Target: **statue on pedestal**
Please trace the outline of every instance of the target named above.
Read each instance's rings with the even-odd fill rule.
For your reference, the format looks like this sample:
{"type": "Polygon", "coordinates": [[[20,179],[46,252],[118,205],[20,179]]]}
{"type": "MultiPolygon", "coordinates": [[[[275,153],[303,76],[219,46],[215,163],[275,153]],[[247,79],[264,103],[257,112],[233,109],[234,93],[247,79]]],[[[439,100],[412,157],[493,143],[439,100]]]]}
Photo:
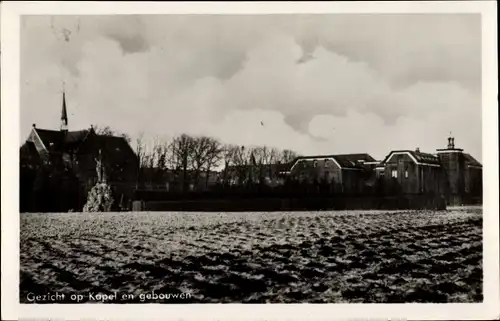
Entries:
{"type": "Polygon", "coordinates": [[[102,152],[100,148],[99,150],[99,154],[98,158],[94,158],[96,163],[97,181],[97,183],[106,183],[106,175],[103,163],[102,162],[102,152]]]}
{"type": "Polygon", "coordinates": [[[106,179],[106,174],[105,169],[102,158],[102,153],[99,149],[99,156],[95,158],[96,166],[97,182],[94,187],[90,190],[88,194],[86,203],[83,209],[84,212],[106,212],[111,210],[111,207],[114,201],[112,194],[113,193],[111,187],[107,184],[106,179]]]}

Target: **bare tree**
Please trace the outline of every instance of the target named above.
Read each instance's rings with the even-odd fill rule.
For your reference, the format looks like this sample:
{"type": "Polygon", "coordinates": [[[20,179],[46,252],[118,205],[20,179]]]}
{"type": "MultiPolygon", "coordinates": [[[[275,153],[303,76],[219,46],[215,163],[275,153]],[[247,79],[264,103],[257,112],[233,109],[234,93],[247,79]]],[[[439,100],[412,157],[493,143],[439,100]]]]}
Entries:
{"type": "Polygon", "coordinates": [[[222,144],[218,140],[214,138],[210,138],[208,144],[208,148],[207,148],[205,168],[204,168],[206,172],[206,181],[205,183],[208,187],[210,172],[211,170],[219,165],[222,158],[223,148],[222,144]]]}
{"type": "MultiPolygon", "coordinates": [[[[270,160],[270,164],[274,164],[273,165],[280,163],[280,156],[281,154],[279,149],[275,148],[271,148],[269,154],[270,160]]],[[[269,168],[269,177],[273,179],[275,179],[278,173],[277,172],[275,168],[273,172],[273,168],[269,168]]]]}
{"type": "Polygon", "coordinates": [[[260,146],[252,148],[252,153],[255,159],[255,163],[252,169],[255,176],[262,185],[267,175],[269,178],[273,178],[273,173],[272,169],[274,165],[280,160],[280,150],[266,146],[260,146]]]}
{"type": "Polygon", "coordinates": [[[190,161],[191,161],[191,166],[193,170],[195,184],[198,184],[200,177],[202,169],[204,168],[207,161],[207,156],[210,142],[211,138],[206,136],[202,136],[198,137],[194,137],[193,142],[194,144],[190,161]]]}
{"type": "Polygon", "coordinates": [[[251,175],[250,177],[253,181],[253,179],[257,179],[259,183],[262,183],[264,178],[263,175],[263,168],[265,163],[266,165],[268,155],[266,146],[258,146],[256,147],[251,147],[250,150],[251,155],[250,156],[250,164],[249,170],[251,175]]]}
{"type": "Polygon", "coordinates": [[[145,159],[146,153],[144,144],[143,133],[140,133],[136,140],[136,142],[135,151],[138,158],[139,165],[141,168],[144,167],[145,163],[145,159]]]}
{"type": "Polygon", "coordinates": [[[206,176],[205,184],[208,185],[210,170],[219,163],[222,155],[222,147],[220,143],[217,139],[211,137],[205,136],[201,136],[193,138],[193,147],[192,154],[190,158],[191,163],[191,167],[193,171],[194,180],[196,184],[200,183],[201,172],[205,170],[206,176]]]}
{"type": "Polygon", "coordinates": [[[249,169],[251,168],[250,164],[254,161],[254,155],[252,154],[252,150],[244,146],[238,147],[240,146],[233,146],[232,157],[232,161],[237,178],[240,185],[246,182],[249,182],[251,178],[251,173],[249,169]]]}
{"type": "Polygon", "coordinates": [[[175,137],[172,141],[171,154],[171,162],[173,166],[177,171],[181,171],[182,175],[182,191],[185,192],[187,188],[188,184],[188,171],[192,163],[191,159],[196,145],[194,138],[185,134],[175,137]]]}
{"type": "Polygon", "coordinates": [[[136,142],[135,150],[138,160],[137,177],[136,188],[138,188],[139,183],[143,178],[144,174],[143,169],[145,166],[145,151],[143,139],[143,133],[142,133],[137,137],[136,142]]]}
{"type": "Polygon", "coordinates": [[[167,163],[170,145],[167,140],[163,140],[158,137],[155,137],[151,144],[147,144],[144,140],[144,134],[140,133],[136,140],[135,151],[138,158],[139,167],[138,170],[138,177],[140,182],[151,185],[153,184],[153,179],[156,183],[163,177],[165,172],[168,170],[167,163]]]}
{"type": "Polygon", "coordinates": [[[171,145],[169,141],[161,139],[157,136],[154,141],[152,150],[153,156],[153,166],[158,169],[162,171],[167,170],[168,168],[167,164],[168,162],[169,152],[171,145]]]}
{"type": "Polygon", "coordinates": [[[107,136],[111,136],[122,137],[129,143],[131,142],[131,139],[129,135],[125,133],[117,132],[119,131],[114,130],[108,126],[106,126],[102,127],[97,125],[93,125],[92,128],[93,128],[95,133],[99,135],[107,136]]]}
{"type": "Polygon", "coordinates": [[[108,126],[106,126],[102,127],[97,125],[93,125],[92,127],[94,130],[96,134],[101,135],[109,136],[113,136],[115,135],[115,131],[113,130],[108,126]]]}
{"type": "Polygon", "coordinates": [[[236,150],[241,147],[229,144],[227,144],[222,147],[222,160],[224,161],[223,176],[223,184],[226,185],[228,180],[229,170],[230,166],[234,165],[233,161],[234,161],[236,150]]]}
{"type": "Polygon", "coordinates": [[[299,155],[295,152],[291,150],[285,149],[279,154],[282,154],[278,157],[280,162],[285,163],[289,163],[296,159],[299,155]]]}
{"type": "MultiPolygon", "coordinates": [[[[166,175],[168,171],[168,159],[171,145],[169,141],[155,136],[151,149],[151,153],[148,158],[150,170],[154,176],[155,184],[160,184],[163,186],[165,185],[167,177],[166,175]]],[[[150,181],[154,180],[151,176],[150,181]]]]}

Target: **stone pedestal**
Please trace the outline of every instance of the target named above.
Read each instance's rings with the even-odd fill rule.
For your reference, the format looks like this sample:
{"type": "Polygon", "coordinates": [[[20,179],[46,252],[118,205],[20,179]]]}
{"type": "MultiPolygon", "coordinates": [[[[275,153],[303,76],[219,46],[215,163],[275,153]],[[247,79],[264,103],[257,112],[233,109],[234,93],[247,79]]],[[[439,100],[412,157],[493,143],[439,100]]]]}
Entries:
{"type": "Polygon", "coordinates": [[[111,188],[108,184],[104,183],[97,183],[90,191],[88,195],[86,204],[84,205],[83,212],[108,212],[110,211],[114,201],[112,196],[112,192],[111,188]]]}

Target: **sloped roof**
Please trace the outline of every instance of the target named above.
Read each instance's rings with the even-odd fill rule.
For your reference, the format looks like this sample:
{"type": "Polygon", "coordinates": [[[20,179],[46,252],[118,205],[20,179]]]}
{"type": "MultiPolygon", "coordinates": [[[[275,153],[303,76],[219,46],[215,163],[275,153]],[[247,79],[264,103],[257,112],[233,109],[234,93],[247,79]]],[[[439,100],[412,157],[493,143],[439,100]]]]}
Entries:
{"type": "Polygon", "coordinates": [[[42,142],[49,152],[54,152],[58,151],[62,148],[63,144],[64,134],[60,131],[48,130],[36,128],[33,130],[35,130],[42,142]]]}
{"type": "Polygon", "coordinates": [[[340,158],[339,157],[350,160],[351,161],[359,161],[370,162],[374,162],[376,161],[373,157],[366,153],[361,153],[357,154],[347,154],[335,155],[336,158],[340,158]]]}
{"type": "Polygon", "coordinates": [[[341,167],[350,168],[364,168],[364,166],[360,163],[363,162],[375,162],[376,160],[368,154],[364,153],[365,154],[354,154],[334,155],[333,157],[340,165],[341,167]]]}
{"type": "Polygon", "coordinates": [[[362,162],[374,162],[376,161],[373,157],[366,153],[358,153],[354,154],[348,154],[326,155],[302,156],[296,158],[292,164],[295,164],[297,161],[311,159],[320,159],[331,158],[335,160],[342,168],[349,168],[362,169],[366,168],[362,164],[362,162]]]}
{"type": "Polygon", "coordinates": [[[84,141],[85,137],[89,134],[90,130],[70,131],[66,132],[60,131],[50,130],[35,128],[35,130],[38,135],[49,152],[60,152],[66,149],[70,148],[74,148],[84,141]]]}
{"type": "Polygon", "coordinates": [[[418,162],[422,163],[439,165],[440,163],[439,159],[438,157],[434,155],[429,153],[425,153],[413,151],[410,151],[411,154],[416,158],[418,162]]]}
{"type": "Polygon", "coordinates": [[[482,167],[482,164],[480,163],[473,157],[469,154],[463,153],[464,157],[467,164],[467,165],[472,166],[482,167]]]}
{"type": "Polygon", "coordinates": [[[36,132],[49,152],[50,153],[56,153],[71,150],[78,150],[83,149],[83,152],[90,152],[94,153],[101,149],[104,151],[108,160],[114,163],[120,163],[132,157],[136,159],[135,153],[126,140],[122,137],[103,135],[97,135],[92,129],[88,130],[72,131],[65,132],[35,128],[36,132]]]}
{"type": "Polygon", "coordinates": [[[76,143],[82,142],[85,138],[90,132],[89,130],[82,130],[78,131],[68,131],[64,138],[64,142],[67,144],[76,143]]]}
{"type": "Polygon", "coordinates": [[[33,142],[28,141],[23,144],[20,149],[20,161],[23,165],[25,163],[32,164],[36,164],[40,162],[41,160],[40,156],[33,142]]]}
{"type": "Polygon", "coordinates": [[[126,140],[122,137],[102,135],[93,134],[87,136],[85,140],[81,143],[79,148],[87,152],[96,153],[100,150],[104,152],[106,160],[112,163],[119,164],[132,158],[137,159],[136,155],[126,140]]]}
{"type": "Polygon", "coordinates": [[[418,163],[425,164],[436,165],[440,165],[440,162],[438,157],[432,154],[428,153],[419,152],[411,150],[394,150],[396,151],[391,151],[385,158],[382,162],[382,163],[386,163],[392,156],[393,154],[398,153],[407,153],[411,156],[410,157],[417,161],[418,163]]]}

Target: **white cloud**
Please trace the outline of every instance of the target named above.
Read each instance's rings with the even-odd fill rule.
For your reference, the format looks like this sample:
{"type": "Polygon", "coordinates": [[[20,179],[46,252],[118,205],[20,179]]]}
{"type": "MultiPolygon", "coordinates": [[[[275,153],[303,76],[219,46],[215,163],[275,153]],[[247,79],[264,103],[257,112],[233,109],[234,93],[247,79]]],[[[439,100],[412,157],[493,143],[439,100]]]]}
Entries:
{"type": "Polygon", "coordinates": [[[50,18],[38,17],[26,19],[22,33],[22,133],[25,138],[33,121],[40,126],[58,128],[62,78],[66,81],[70,126],[76,129],[95,124],[105,124],[136,137],[141,131],[153,135],[171,136],[181,132],[212,135],[230,143],[250,145],[264,144],[293,149],[305,154],[326,153],[368,152],[381,159],[390,149],[419,148],[431,152],[444,145],[449,131],[455,133],[457,144],[481,159],[480,85],[477,81],[479,32],[465,28],[476,26],[475,17],[403,17],[323,16],[312,19],[293,17],[218,17],[209,16],[195,17],[178,16],[169,18],[161,17],[89,17],[80,19],[78,33],[76,20],[68,20],[65,26],[74,31],[69,42],[56,38],[50,26],[50,18]]]}

